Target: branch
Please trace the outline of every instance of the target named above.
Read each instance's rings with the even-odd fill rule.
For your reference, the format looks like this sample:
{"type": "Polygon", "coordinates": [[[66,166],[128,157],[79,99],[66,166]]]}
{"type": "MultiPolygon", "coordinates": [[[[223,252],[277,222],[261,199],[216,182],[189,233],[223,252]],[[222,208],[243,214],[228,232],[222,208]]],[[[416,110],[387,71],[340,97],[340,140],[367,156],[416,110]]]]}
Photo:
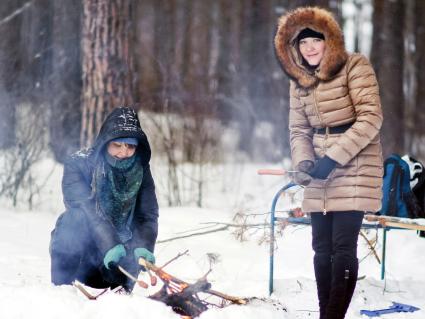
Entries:
{"type": "Polygon", "coordinates": [[[184,255],[187,255],[188,251],[188,250],[184,251],[183,253],[179,253],[178,255],[171,259],[162,266],[161,268],[163,268],[168,265],[172,262],[184,255]]]}
{"type": "Polygon", "coordinates": [[[25,3],[22,7],[16,10],[9,15],[4,18],[1,20],[0,21],[0,26],[7,23],[15,17],[20,14],[24,11],[29,7],[31,6],[31,1],[25,3]]]}
{"type": "Polygon", "coordinates": [[[208,234],[222,231],[227,230],[231,227],[240,228],[242,227],[246,229],[248,228],[265,227],[269,225],[268,223],[245,224],[225,223],[211,222],[208,222],[204,223],[200,223],[203,224],[223,225],[224,226],[218,228],[206,231],[201,232],[193,233],[186,235],[174,237],[163,240],[159,240],[155,243],[159,244],[172,241],[175,240],[192,237],[204,235],[208,234]]]}
{"type": "Polygon", "coordinates": [[[377,260],[380,265],[381,263],[380,259],[375,249],[375,245],[373,245],[364,233],[363,231],[360,231],[360,235],[364,238],[368,245],[370,249],[374,255],[377,260]]]}
{"type": "Polygon", "coordinates": [[[207,231],[202,232],[194,233],[187,235],[174,237],[163,240],[160,240],[156,242],[158,244],[168,242],[175,240],[180,239],[197,236],[203,235],[216,232],[227,230],[230,227],[228,226],[223,226],[223,227],[207,231]]]}
{"type": "Polygon", "coordinates": [[[416,230],[425,230],[425,219],[421,218],[419,219],[403,218],[390,216],[370,215],[366,215],[365,218],[368,221],[373,221],[378,222],[384,227],[395,227],[416,230]]]}
{"type": "MultiPolygon", "coordinates": [[[[166,272],[161,268],[158,267],[142,258],[139,259],[139,264],[148,269],[152,270],[160,279],[166,283],[173,282],[184,286],[185,288],[191,286],[190,284],[166,272]]],[[[236,304],[246,304],[247,300],[243,298],[232,296],[210,289],[206,289],[204,292],[221,298],[232,302],[236,304]]]]}
{"type": "MultiPolygon", "coordinates": [[[[147,283],[142,280],[135,277],[121,266],[119,265],[118,264],[118,269],[126,276],[130,279],[135,282],[141,287],[145,289],[147,289],[149,287],[147,283]]],[[[152,283],[152,278],[151,281],[152,283]]]]}

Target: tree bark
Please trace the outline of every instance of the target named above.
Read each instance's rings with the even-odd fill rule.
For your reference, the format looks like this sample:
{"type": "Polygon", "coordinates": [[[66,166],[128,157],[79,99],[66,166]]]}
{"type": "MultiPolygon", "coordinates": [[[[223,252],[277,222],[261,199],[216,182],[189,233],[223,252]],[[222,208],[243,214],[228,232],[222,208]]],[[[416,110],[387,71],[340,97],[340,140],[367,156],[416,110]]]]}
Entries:
{"type": "Polygon", "coordinates": [[[0,149],[11,147],[15,141],[15,104],[17,103],[19,86],[19,75],[22,69],[22,56],[21,40],[22,14],[16,14],[25,6],[25,1],[5,1],[0,7],[0,15],[3,19],[0,25],[0,31],[2,35],[0,43],[0,71],[2,76],[0,78],[0,95],[2,99],[2,103],[0,103],[0,149]]]}
{"type": "Polygon", "coordinates": [[[132,58],[130,45],[131,41],[131,0],[84,0],[83,5],[82,51],[82,67],[83,77],[82,100],[82,124],[80,138],[81,146],[87,146],[92,143],[102,124],[105,117],[114,107],[133,104],[132,86],[132,58]]]}
{"type": "Polygon", "coordinates": [[[414,146],[414,150],[417,155],[423,159],[425,155],[425,148],[421,136],[425,134],[425,111],[424,113],[425,105],[425,18],[425,2],[418,0],[415,2],[416,6],[415,10],[417,23],[416,27],[415,42],[417,62],[415,67],[415,71],[417,84],[416,89],[415,108],[412,116],[414,119],[413,125],[415,134],[417,134],[416,142],[414,146]]]}
{"type": "Polygon", "coordinates": [[[135,92],[137,92],[138,106],[144,109],[154,109],[154,93],[159,86],[157,77],[155,71],[155,59],[154,44],[157,40],[154,33],[155,13],[155,4],[158,0],[145,0],[143,1],[136,1],[134,7],[132,20],[134,24],[134,48],[133,46],[134,64],[133,80],[135,87],[135,92]]]}
{"type": "Polygon", "coordinates": [[[380,88],[381,101],[383,109],[384,121],[381,133],[383,146],[384,158],[391,153],[404,153],[404,110],[403,87],[403,67],[404,49],[403,45],[404,37],[403,31],[404,11],[403,0],[388,1],[380,0],[374,0],[374,25],[372,55],[372,62],[376,71],[380,88]],[[401,23],[393,23],[398,20],[401,23]]]}
{"type": "Polygon", "coordinates": [[[404,80],[405,113],[405,132],[406,150],[411,151],[415,138],[417,128],[415,124],[416,120],[416,114],[415,116],[416,106],[417,76],[416,72],[418,57],[415,43],[416,39],[416,24],[418,23],[416,15],[416,5],[415,7],[416,0],[405,0],[405,12],[404,37],[405,41],[404,72],[403,76],[404,80]]]}
{"type": "Polygon", "coordinates": [[[53,69],[50,80],[50,87],[53,97],[51,100],[51,109],[49,125],[50,137],[50,146],[57,161],[63,162],[66,156],[79,148],[80,144],[81,118],[81,101],[82,73],[80,61],[80,57],[81,49],[80,45],[82,1],[57,0],[53,2],[53,41],[52,59],[53,69]]]}
{"type": "Polygon", "coordinates": [[[233,1],[229,2],[225,0],[219,0],[219,23],[218,27],[219,41],[219,46],[217,66],[216,76],[217,84],[216,99],[218,115],[223,123],[228,123],[232,118],[232,111],[236,106],[238,98],[237,78],[240,60],[241,28],[240,30],[241,8],[242,6],[241,1],[233,1]]]}
{"type": "Polygon", "coordinates": [[[163,109],[165,103],[169,103],[169,107],[173,108],[176,96],[174,88],[176,84],[173,76],[175,67],[174,62],[176,41],[175,40],[175,14],[176,12],[175,1],[160,0],[156,0],[154,4],[155,21],[154,24],[154,50],[155,54],[154,61],[156,81],[157,85],[154,91],[155,99],[155,103],[160,110],[163,109]]]}
{"type": "Polygon", "coordinates": [[[289,5],[289,9],[293,9],[302,6],[318,6],[326,9],[331,11],[335,16],[336,20],[340,23],[342,22],[342,1],[328,0],[287,0],[289,5]]]}

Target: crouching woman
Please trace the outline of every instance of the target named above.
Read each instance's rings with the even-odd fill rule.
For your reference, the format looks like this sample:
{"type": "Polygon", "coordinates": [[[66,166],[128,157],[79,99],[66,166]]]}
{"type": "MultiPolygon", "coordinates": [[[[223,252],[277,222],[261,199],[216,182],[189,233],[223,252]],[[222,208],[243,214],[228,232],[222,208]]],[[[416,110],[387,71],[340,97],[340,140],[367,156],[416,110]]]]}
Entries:
{"type": "Polygon", "coordinates": [[[62,184],[63,197],[66,210],[58,219],[51,235],[50,249],[51,261],[51,280],[56,285],[71,284],[75,279],[94,288],[121,287],[130,292],[135,284],[119,271],[117,266],[120,265],[136,277],[141,269],[137,260],[142,257],[151,262],[156,261],[153,254],[158,228],[158,207],[154,184],[149,165],[151,152],[147,137],[142,130],[136,112],[129,107],[121,107],[113,110],[106,118],[92,148],[75,153],[65,162],[62,184]]]}

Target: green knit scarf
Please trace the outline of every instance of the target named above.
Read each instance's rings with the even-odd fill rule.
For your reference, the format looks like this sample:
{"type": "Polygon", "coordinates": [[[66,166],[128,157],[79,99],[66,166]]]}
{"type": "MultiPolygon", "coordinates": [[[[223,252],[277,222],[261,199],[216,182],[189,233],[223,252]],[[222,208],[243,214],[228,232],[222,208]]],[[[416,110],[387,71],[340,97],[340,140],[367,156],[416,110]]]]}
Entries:
{"type": "Polygon", "coordinates": [[[105,152],[104,157],[95,168],[94,175],[95,196],[96,200],[97,208],[103,216],[106,216],[112,223],[116,229],[121,241],[124,243],[131,239],[132,235],[130,228],[137,199],[138,192],[142,183],[143,175],[143,169],[139,155],[135,155],[129,158],[121,160],[116,159],[105,152]]]}

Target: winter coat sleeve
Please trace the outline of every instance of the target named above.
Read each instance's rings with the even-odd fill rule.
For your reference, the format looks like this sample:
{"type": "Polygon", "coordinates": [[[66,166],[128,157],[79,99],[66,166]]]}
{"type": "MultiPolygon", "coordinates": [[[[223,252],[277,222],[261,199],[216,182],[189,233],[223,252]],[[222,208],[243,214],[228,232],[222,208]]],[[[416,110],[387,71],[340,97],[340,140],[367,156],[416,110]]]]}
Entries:
{"type": "MultiPolygon", "coordinates": [[[[96,206],[95,201],[91,195],[92,191],[91,186],[91,173],[87,163],[87,157],[72,156],[64,163],[64,172],[62,182],[62,188],[64,203],[68,213],[72,213],[75,209],[82,211],[89,225],[90,233],[96,245],[103,255],[107,250],[119,243],[119,238],[114,228],[110,222],[96,213],[96,206]]],[[[78,235],[75,239],[78,240],[78,235]]]]}
{"type": "Polygon", "coordinates": [[[306,115],[304,106],[303,106],[295,89],[295,83],[291,80],[290,91],[290,103],[289,120],[290,140],[293,169],[298,169],[299,162],[306,160],[315,161],[314,149],[312,140],[313,136],[313,129],[310,124],[306,115]]]}
{"type": "Polygon", "coordinates": [[[138,202],[135,210],[134,221],[133,238],[130,244],[132,249],[139,247],[146,248],[153,253],[158,231],[158,204],[156,196],[154,183],[149,164],[144,169],[144,173],[143,180],[139,194],[138,202]]]}
{"type": "Polygon", "coordinates": [[[374,71],[369,61],[362,55],[358,54],[354,54],[347,63],[347,82],[350,97],[353,105],[356,116],[356,120],[352,126],[327,150],[326,155],[343,166],[351,160],[362,150],[377,136],[382,125],[383,118],[382,113],[378,85],[374,71]]]}

